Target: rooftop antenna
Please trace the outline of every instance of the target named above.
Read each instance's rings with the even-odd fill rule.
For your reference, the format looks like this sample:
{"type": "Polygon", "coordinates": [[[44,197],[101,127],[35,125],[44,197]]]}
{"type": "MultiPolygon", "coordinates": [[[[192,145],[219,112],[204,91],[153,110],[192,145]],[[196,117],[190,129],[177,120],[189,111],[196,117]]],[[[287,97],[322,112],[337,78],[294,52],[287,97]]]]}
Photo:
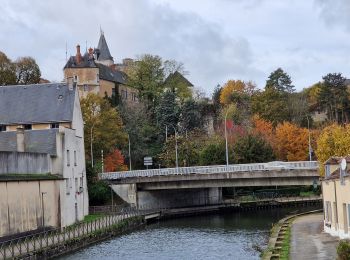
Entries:
{"type": "Polygon", "coordinates": [[[86,41],[86,53],[87,51],[87,39],[86,41]]]}

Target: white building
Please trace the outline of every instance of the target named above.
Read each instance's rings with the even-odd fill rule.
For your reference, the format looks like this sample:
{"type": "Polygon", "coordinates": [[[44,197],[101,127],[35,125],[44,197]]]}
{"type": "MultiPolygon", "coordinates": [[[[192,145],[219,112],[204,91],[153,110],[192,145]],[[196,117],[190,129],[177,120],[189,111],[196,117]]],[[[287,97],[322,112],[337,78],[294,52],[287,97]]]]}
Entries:
{"type": "Polygon", "coordinates": [[[0,151],[12,151],[50,154],[51,163],[51,174],[65,179],[59,182],[59,197],[56,201],[58,207],[60,223],[59,226],[64,227],[84,218],[88,213],[88,195],[86,177],[84,147],[83,122],[78,93],[75,86],[65,83],[56,83],[52,84],[41,84],[21,86],[10,86],[0,87],[0,151]],[[19,138],[19,136],[24,128],[24,134],[23,138],[19,138]]]}

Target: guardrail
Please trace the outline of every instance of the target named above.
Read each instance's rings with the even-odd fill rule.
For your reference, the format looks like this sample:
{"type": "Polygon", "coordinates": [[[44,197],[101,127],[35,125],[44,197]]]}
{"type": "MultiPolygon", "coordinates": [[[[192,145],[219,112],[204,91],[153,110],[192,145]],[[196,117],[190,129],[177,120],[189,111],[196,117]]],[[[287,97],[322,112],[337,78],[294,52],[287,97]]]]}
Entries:
{"type": "Polygon", "coordinates": [[[280,169],[284,169],[288,170],[295,169],[316,169],[320,166],[317,161],[308,161],[286,162],[282,162],[276,161],[276,162],[245,164],[226,165],[206,166],[185,167],[173,168],[152,169],[146,170],[123,171],[119,172],[106,172],[100,174],[100,179],[107,180],[130,178],[141,177],[166,176],[168,175],[187,174],[212,174],[234,172],[260,171],[264,171],[280,169]]]}

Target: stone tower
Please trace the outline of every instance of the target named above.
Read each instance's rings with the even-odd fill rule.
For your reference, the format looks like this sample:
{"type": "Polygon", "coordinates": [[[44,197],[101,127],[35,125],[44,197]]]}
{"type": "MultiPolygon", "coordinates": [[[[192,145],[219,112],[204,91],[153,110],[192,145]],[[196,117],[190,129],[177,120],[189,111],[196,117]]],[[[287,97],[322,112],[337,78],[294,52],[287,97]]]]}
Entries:
{"type": "Polygon", "coordinates": [[[110,53],[103,31],[101,30],[100,38],[98,43],[98,47],[96,48],[94,52],[95,56],[95,61],[96,63],[100,63],[109,67],[115,64],[113,58],[110,53]]]}

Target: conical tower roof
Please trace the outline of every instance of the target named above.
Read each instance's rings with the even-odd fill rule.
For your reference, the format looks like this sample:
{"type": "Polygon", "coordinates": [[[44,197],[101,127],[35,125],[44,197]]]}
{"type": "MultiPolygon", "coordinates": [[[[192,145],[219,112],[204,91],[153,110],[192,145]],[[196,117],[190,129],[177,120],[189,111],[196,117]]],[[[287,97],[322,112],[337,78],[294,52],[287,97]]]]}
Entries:
{"type": "Polygon", "coordinates": [[[98,61],[110,60],[113,61],[113,57],[111,55],[103,32],[101,32],[100,38],[98,43],[98,47],[97,48],[99,51],[98,61]]]}

